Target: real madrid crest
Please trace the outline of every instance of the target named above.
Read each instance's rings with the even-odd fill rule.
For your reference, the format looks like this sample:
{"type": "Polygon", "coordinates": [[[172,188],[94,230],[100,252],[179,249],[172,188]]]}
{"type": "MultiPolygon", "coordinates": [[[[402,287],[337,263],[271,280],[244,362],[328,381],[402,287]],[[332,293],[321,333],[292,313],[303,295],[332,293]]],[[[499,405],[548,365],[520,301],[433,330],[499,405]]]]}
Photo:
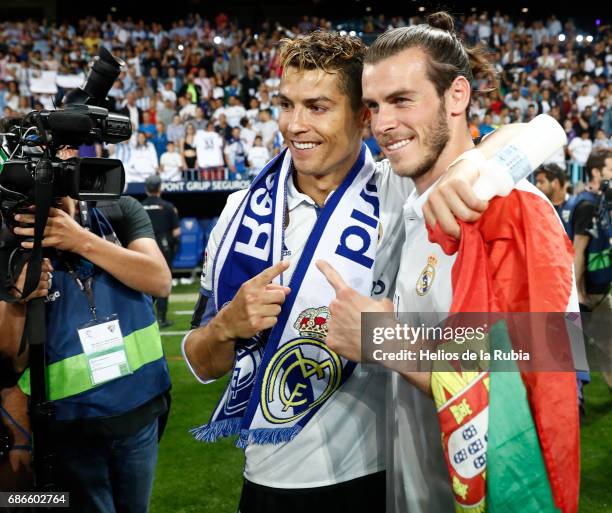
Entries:
{"type": "Polygon", "coordinates": [[[417,280],[416,287],[416,291],[419,296],[423,296],[429,292],[431,288],[434,278],[435,278],[436,268],[438,261],[434,255],[430,255],[428,258],[427,264],[419,276],[417,280]]]}
{"type": "Polygon", "coordinates": [[[326,400],[341,385],[342,363],[339,357],[327,347],[325,340],[328,330],[329,311],[327,307],[307,308],[298,315],[293,327],[300,333],[300,337],[291,340],[281,346],[270,360],[265,372],[261,395],[261,403],[263,414],[268,421],[277,424],[295,421],[326,400]]]}

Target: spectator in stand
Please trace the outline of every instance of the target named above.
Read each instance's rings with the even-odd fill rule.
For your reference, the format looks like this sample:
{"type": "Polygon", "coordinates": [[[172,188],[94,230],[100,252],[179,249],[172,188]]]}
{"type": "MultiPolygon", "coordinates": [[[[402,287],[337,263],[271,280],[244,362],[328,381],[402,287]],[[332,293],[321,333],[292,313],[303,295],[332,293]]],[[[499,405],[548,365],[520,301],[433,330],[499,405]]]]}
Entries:
{"type": "Polygon", "coordinates": [[[278,126],[277,122],[272,119],[270,110],[266,108],[266,109],[261,110],[259,118],[260,122],[254,127],[256,132],[258,132],[262,137],[262,141],[264,145],[269,149],[271,149],[275,134],[278,132],[278,126]]]}
{"type": "Polygon", "coordinates": [[[137,144],[131,149],[131,156],[127,166],[125,169],[126,173],[126,183],[143,183],[147,177],[157,172],[158,166],[158,158],[153,144],[147,141],[145,133],[137,132],[137,144]]]}
{"type": "Polygon", "coordinates": [[[255,98],[256,93],[261,83],[261,79],[256,73],[254,66],[249,66],[247,73],[241,80],[242,101],[243,105],[250,105],[251,98],[255,98]]]}
{"type": "Polygon", "coordinates": [[[175,91],[172,86],[172,81],[169,80],[164,83],[164,87],[161,91],[162,99],[163,97],[164,101],[169,100],[173,104],[175,104],[177,100],[177,95],[175,91]]]}
{"type": "Polygon", "coordinates": [[[232,128],[227,121],[226,114],[221,114],[216,125],[215,124],[215,129],[225,142],[229,141],[231,137],[231,132],[232,128]]]}
{"type": "Polygon", "coordinates": [[[179,105],[180,107],[178,112],[180,117],[182,121],[186,121],[195,118],[196,109],[196,105],[190,101],[188,95],[183,96],[179,96],[179,105]]]}
{"type": "Polygon", "coordinates": [[[10,81],[8,84],[8,90],[5,96],[5,106],[9,107],[13,111],[17,111],[20,103],[20,96],[18,90],[18,84],[14,81],[10,81]]]}
{"type": "Polygon", "coordinates": [[[220,179],[219,170],[223,168],[225,162],[223,150],[224,146],[224,140],[217,132],[213,123],[209,121],[206,131],[200,130],[196,135],[194,144],[197,154],[197,159],[202,178],[209,180],[215,178],[220,179]]]}
{"type": "Polygon", "coordinates": [[[190,103],[195,105],[199,104],[202,94],[201,87],[194,82],[195,78],[193,73],[189,73],[186,77],[185,82],[179,91],[179,97],[186,97],[190,103]]]}
{"type": "Polygon", "coordinates": [[[133,131],[136,131],[143,119],[142,110],[137,106],[136,101],[136,95],[133,91],[126,94],[126,101],[122,108],[120,109],[119,113],[123,114],[129,117],[131,122],[133,131]]]}
{"type": "Polygon", "coordinates": [[[246,111],[241,103],[237,95],[233,95],[229,97],[229,103],[228,107],[225,107],[224,112],[225,116],[230,127],[239,127],[241,119],[246,115],[246,111]]]}
{"type": "Polygon", "coordinates": [[[477,139],[480,135],[480,128],[479,130],[480,123],[480,119],[478,115],[479,114],[472,114],[470,117],[469,128],[472,139],[477,139]]]}
{"type": "Polygon", "coordinates": [[[157,120],[163,123],[166,127],[172,124],[173,119],[176,114],[176,111],[174,107],[174,103],[170,99],[164,100],[163,105],[157,112],[157,120]]]}
{"type": "Polygon", "coordinates": [[[216,79],[217,85],[223,84],[229,76],[229,62],[225,59],[223,53],[218,53],[213,64],[213,71],[215,75],[216,79]]]}
{"type": "Polygon", "coordinates": [[[196,137],[196,133],[194,125],[188,122],[185,128],[185,134],[179,143],[179,151],[183,161],[184,168],[188,170],[196,170],[198,167],[198,162],[196,150],[196,145],[195,141],[196,137]]]}
{"type": "Polygon", "coordinates": [[[141,87],[137,87],[135,91],[136,97],[136,104],[139,109],[143,112],[149,110],[151,103],[151,98],[149,94],[141,87]]]}
{"type": "Polygon", "coordinates": [[[608,149],[612,149],[612,138],[607,136],[603,129],[597,129],[595,139],[593,142],[593,150],[601,149],[599,150],[608,149]]]}
{"type": "Polygon", "coordinates": [[[164,124],[161,122],[156,123],[156,132],[154,136],[150,140],[154,146],[157,153],[159,159],[162,154],[166,152],[168,141],[164,124]]]}
{"type": "Polygon", "coordinates": [[[195,84],[200,87],[201,93],[201,100],[209,101],[212,91],[212,85],[211,80],[208,76],[206,68],[200,68],[198,71],[198,76],[194,80],[195,84]]]}
{"type": "Polygon", "coordinates": [[[263,144],[261,135],[257,134],[254,139],[253,146],[248,150],[247,157],[247,163],[249,174],[251,178],[256,176],[271,158],[270,153],[267,148],[263,144]]]}
{"type": "Polygon", "coordinates": [[[537,113],[537,107],[535,103],[530,103],[527,108],[527,110],[522,119],[524,121],[523,122],[527,123],[536,117],[537,113]]]}
{"type": "Polygon", "coordinates": [[[231,138],[225,146],[224,152],[227,165],[229,169],[229,180],[241,180],[246,174],[247,166],[246,162],[247,154],[247,150],[241,140],[240,135],[240,127],[233,127],[231,133],[231,138]]]}
{"type": "Polygon", "coordinates": [[[505,103],[510,109],[514,109],[518,108],[520,112],[521,120],[523,115],[527,111],[528,103],[526,99],[520,95],[519,87],[513,86],[510,93],[505,97],[505,103]]]}
{"type": "MultiPolygon", "coordinates": [[[[33,108],[52,108],[51,95],[41,95],[30,91],[30,80],[45,70],[57,71],[60,75],[85,73],[93,51],[103,45],[128,63],[109,93],[112,108],[129,116],[132,122],[135,143],[144,112],[148,112],[152,125],[160,121],[168,128],[167,137],[182,151],[179,142],[184,136],[184,128],[172,128],[174,114],[180,113],[182,123],[192,119],[201,128],[212,116],[225,137],[230,138],[231,127],[238,126],[243,114],[233,107],[248,108],[246,115],[262,136],[264,144],[275,151],[283,146],[276,126],[264,127],[259,112],[271,108],[270,121],[275,121],[278,111],[279,60],[276,45],[279,37],[294,37],[314,29],[330,30],[332,22],[314,17],[297,18],[291,28],[276,30],[276,20],[268,20],[257,26],[238,27],[226,18],[222,32],[217,29],[213,20],[193,16],[176,21],[169,27],[137,20],[80,20],[78,24],[43,24],[31,20],[21,23],[5,22],[0,25],[0,41],[8,51],[0,52],[0,107],[6,116],[33,108]],[[237,95],[243,106],[236,105],[231,95],[237,95]],[[202,117],[196,112],[199,105],[205,110],[202,117]],[[221,45],[212,41],[217,35],[221,38],[221,45]],[[184,48],[180,55],[175,48],[182,44],[184,48]],[[220,118],[222,113],[227,117],[227,123],[220,118]]],[[[592,41],[587,41],[588,30],[550,16],[544,24],[525,15],[518,22],[505,13],[474,12],[463,18],[459,28],[460,36],[474,44],[481,40],[490,48],[505,96],[496,91],[473,100],[471,110],[483,122],[487,114],[492,114],[492,126],[527,120],[536,113],[548,113],[563,124],[567,122],[580,134],[587,129],[600,146],[612,133],[609,78],[612,74],[612,58],[609,53],[610,26],[600,26],[592,41]],[[576,42],[576,35],[585,34],[584,42],[576,42]],[[596,134],[598,129],[604,129],[604,137],[596,134]],[[562,32],[566,37],[564,41],[557,40],[562,32]]],[[[422,22],[421,17],[369,16],[352,21],[354,30],[371,36],[389,26],[398,27],[422,22]]],[[[240,127],[243,144],[248,145],[252,134],[240,127]]],[[[488,86],[479,76],[473,78],[478,89],[485,90],[488,86]]]]}
{"type": "Polygon", "coordinates": [[[260,107],[258,98],[251,98],[249,104],[249,108],[247,111],[247,116],[253,125],[257,124],[259,121],[260,107]]]}
{"type": "Polygon", "coordinates": [[[182,121],[180,115],[175,115],[171,124],[167,128],[167,136],[168,140],[175,143],[179,143],[185,136],[185,126],[182,121]]]}
{"type": "Polygon", "coordinates": [[[252,147],[255,139],[256,133],[251,127],[249,119],[245,115],[240,121],[240,129],[241,127],[240,135],[240,139],[244,145],[247,151],[252,147]]]}
{"type": "Polygon", "coordinates": [[[585,177],[582,174],[582,168],[584,167],[591,152],[593,143],[589,138],[589,131],[583,131],[579,137],[574,137],[567,147],[569,158],[571,161],[571,173],[572,181],[575,182],[585,177]]]}
{"type": "Polygon", "coordinates": [[[484,117],[483,122],[479,126],[479,136],[482,137],[494,131],[497,127],[494,126],[492,116],[490,112],[487,112],[484,117]]]}
{"type": "Polygon", "coordinates": [[[227,104],[229,103],[229,99],[233,96],[239,97],[241,94],[241,88],[239,80],[236,76],[231,76],[230,82],[224,89],[224,103],[227,104]]]}
{"type": "Polygon", "coordinates": [[[142,115],[142,122],[139,126],[138,131],[144,133],[149,141],[156,135],[157,131],[155,124],[151,120],[151,116],[149,112],[145,111],[142,115]]]}
{"type": "Polygon", "coordinates": [[[167,151],[162,154],[160,158],[160,174],[162,181],[180,181],[182,178],[182,172],[183,160],[176,148],[176,145],[172,142],[168,142],[167,147],[167,151]]]}
{"type": "Polygon", "coordinates": [[[196,131],[205,129],[206,125],[207,125],[207,121],[204,116],[204,110],[199,105],[195,110],[195,115],[194,119],[189,122],[193,124],[196,131]]]}
{"type": "Polygon", "coordinates": [[[593,106],[596,102],[595,98],[589,93],[589,88],[587,84],[585,84],[580,88],[580,92],[578,96],[575,101],[576,105],[578,108],[578,112],[581,113],[586,109],[584,108],[593,106]]]}

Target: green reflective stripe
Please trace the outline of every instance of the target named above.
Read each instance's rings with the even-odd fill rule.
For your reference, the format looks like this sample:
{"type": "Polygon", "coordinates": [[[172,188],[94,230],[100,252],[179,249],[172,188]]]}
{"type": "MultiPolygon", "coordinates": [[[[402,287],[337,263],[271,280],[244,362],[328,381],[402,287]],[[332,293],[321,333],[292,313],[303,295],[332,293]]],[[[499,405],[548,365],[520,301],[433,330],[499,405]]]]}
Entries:
{"type": "Polygon", "coordinates": [[[602,251],[597,253],[588,253],[588,259],[587,270],[592,272],[602,270],[607,268],[612,267],[611,252],[611,248],[607,248],[602,251]]]}
{"type": "MultiPolygon", "coordinates": [[[[95,388],[91,381],[86,355],[82,353],[48,365],[46,371],[49,400],[55,401],[79,394],[95,388]]],[[[125,349],[130,367],[133,372],[145,365],[163,357],[163,352],[158,324],[155,322],[149,326],[133,332],[124,338],[125,349]]],[[[19,385],[23,392],[30,396],[30,372],[28,368],[21,377],[19,385]]]]}

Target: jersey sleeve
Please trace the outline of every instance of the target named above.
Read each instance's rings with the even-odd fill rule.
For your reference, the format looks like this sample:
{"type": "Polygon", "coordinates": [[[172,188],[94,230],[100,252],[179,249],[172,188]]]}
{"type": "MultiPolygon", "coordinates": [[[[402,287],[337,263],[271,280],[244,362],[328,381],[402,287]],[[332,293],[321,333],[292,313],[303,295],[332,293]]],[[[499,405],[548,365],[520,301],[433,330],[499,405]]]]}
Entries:
{"type": "MultiPolygon", "coordinates": [[[[230,195],[217,223],[213,229],[207,244],[202,267],[201,282],[201,286],[197,302],[194,308],[194,312],[191,322],[191,326],[192,330],[205,325],[217,314],[218,310],[214,300],[212,288],[212,277],[213,265],[220,243],[221,239],[227,228],[233,215],[238,208],[247,191],[245,190],[236,192],[230,195]]],[[[198,381],[205,384],[216,380],[204,380],[197,375],[187,356],[185,349],[185,342],[191,331],[184,336],[181,346],[183,356],[188,368],[198,381]]]]}

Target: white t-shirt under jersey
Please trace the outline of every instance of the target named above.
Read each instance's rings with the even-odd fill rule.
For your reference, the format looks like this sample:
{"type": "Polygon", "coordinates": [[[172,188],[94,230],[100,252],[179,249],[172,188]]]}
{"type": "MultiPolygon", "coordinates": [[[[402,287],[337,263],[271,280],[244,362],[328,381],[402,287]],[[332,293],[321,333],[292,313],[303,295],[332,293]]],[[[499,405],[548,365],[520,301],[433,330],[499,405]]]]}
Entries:
{"type": "MultiPolygon", "coordinates": [[[[292,441],[276,445],[249,445],[245,452],[246,458],[244,474],[249,481],[269,487],[289,489],[327,486],[385,470],[385,402],[388,373],[378,367],[358,365],[350,378],[321,408],[292,441]]],[[[413,187],[412,181],[394,176],[388,161],[376,164],[380,202],[380,219],[382,234],[377,251],[374,275],[380,298],[392,293],[399,263],[399,251],[403,238],[401,207],[413,187]]],[[[309,234],[316,221],[318,208],[312,199],[298,191],[289,178],[287,200],[289,212],[289,223],[285,232],[285,238],[290,260],[299,259],[309,234]]],[[[220,239],[246,191],[240,191],[231,195],[209,240],[202,284],[205,289],[210,290],[212,264],[220,239]]],[[[289,269],[288,274],[295,267],[295,263],[289,269]]]]}

